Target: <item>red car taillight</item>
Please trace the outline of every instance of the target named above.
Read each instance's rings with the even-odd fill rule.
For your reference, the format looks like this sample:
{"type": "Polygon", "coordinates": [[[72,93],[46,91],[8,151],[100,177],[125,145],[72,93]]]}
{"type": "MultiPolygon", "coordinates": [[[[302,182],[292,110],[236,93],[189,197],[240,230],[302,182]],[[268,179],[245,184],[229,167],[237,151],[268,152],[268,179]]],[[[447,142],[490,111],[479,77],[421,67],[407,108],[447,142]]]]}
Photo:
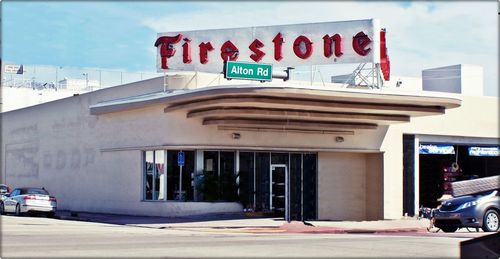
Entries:
{"type": "Polygon", "coordinates": [[[31,200],[29,199],[35,200],[36,198],[36,196],[27,195],[26,197],[25,195],[23,199],[26,200],[31,200]]]}
{"type": "Polygon", "coordinates": [[[50,196],[49,201],[53,202],[57,202],[56,198],[55,197],[51,197],[50,196]]]}

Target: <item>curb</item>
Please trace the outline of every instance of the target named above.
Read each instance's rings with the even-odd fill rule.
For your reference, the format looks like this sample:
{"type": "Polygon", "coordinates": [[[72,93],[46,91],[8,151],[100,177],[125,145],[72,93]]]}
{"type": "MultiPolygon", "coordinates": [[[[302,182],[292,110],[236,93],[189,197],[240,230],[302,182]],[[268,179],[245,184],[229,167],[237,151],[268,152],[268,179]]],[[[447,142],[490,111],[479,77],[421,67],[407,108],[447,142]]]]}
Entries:
{"type": "Polygon", "coordinates": [[[59,216],[57,215],[53,218],[57,219],[66,220],[76,221],[91,222],[98,222],[87,218],[74,217],[68,216],[59,216]]]}
{"type": "MultiPolygon", "coordinates": [[[[292,222],[290,223],[285,223],[280,226],[238,226],[234,227],[230,226],[205,226],[201,225],[197,226],[165,226],[161,224],[154,224],[150,226],[146,224],[118,224],[121,225],[157,229],[171,229],[197,231],[210,232],[251,233],[260,234],[269,233],[278,233],[329,234],[373,234],[396,233],[418,233],[427,232],[427,228],[389,228],[381,229],[359,228],[346,228],[319,226],[307,225],[302,222],[292,222]]],[[[55,219],[89,222],[102,222],[102,221],[89,218],[84,218],[76,216],[56,215],[55,219]]]]}
{"type": "Polygon", "coordinates": [[[290,223],[286,223],[279,228],[284,229],[288,233],[321,233],[344,234],[374,234],[391,233],[426,232],[426,228],[387,228],[381,229],[359,228],[350,228],[328,227],[318,227],[306,225],[301,222],[294,222],[290,223]]]}

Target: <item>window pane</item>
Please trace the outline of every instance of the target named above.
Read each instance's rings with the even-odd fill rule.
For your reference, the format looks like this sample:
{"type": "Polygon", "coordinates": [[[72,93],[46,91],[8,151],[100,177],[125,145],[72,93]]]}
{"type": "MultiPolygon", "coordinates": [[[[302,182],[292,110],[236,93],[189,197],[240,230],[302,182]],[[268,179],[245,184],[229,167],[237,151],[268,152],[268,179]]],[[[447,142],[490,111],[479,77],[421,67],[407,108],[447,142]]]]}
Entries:
{"type": "Polygon", "coordinates": [[[155,181],[154,200],[163,200],[164,198],[165,183],[164,170],[164,151],[162,150],[156,150],[155,153],[155,181]]]}
{"type": "Polygon", "coordinates": [[[245,209],[250,209],[254,210],[254,152],[239,152],[240,158],[239,181],[239,194],[240,200],[242,204],[245,209]]]}
{"type": "Polygon", "coordinates": [[[270,193],[270,153],[266,152],[260,152],[256,154],[256,166],[255,170],[256,184],[255,189],[256,187],[256,211],[270,211],[269,197],[270,193]]]}
{"type": "MultiPolygon", "coordinates": [[[[178,164],[178,154],[180,150],[167,150],[167,200],[177,200],[180,198],[179,193],[180,167],[178,164]]],[[[194,169],[194,151],[183,151],[185,156],[185,162],[182,168],[182,197],[185,200],[193,200],[193,191],[192,180],[194,169]]]]}
{"type": "Polygon", "coordinates": [[[170,200],[174,200],[175,196],[175,191],[179,190],[178,182],[179,184],[179,171],[177,163],[177,155],[178,151],[170,150],[168,150],[167,153],[167,199],[170,200]]]}
{"type": "Polygon", "coordinates": [[[204,167],[203,174],[203,182],[200,189],[202,196],[204,201],[215,201],[220,200],[219,189],[219,184],[218,161],[218,151],[204,151],[203,163],[204,167]]]}
{"type": "Polygon", "coordinates": [[[302,216],[301,212],[302,208],[301,203],[302,205],[302,189],[301,191],[302,183],[301,179],[302,173],[302,154],[292,153],[290,156],[290,166],[289,170],[290,188],[290,216],[292,220],[302,220],[302,216]]]}
{"type": "Polygon", "coordinates": [[[194,198],[194,184],[193,182],[195,166],[194,168],[195,155],[195,151],[184,151],[185,155],[185,163],[183,167],[183,184],[182,188],[185,193],[185,199],[188,201],[192,201],[194,198]]]}
{"type": "Polygon", "coordinates": [[[153,159],[153,155],[154,157],[153,151],[146,151],[145,154],[145,199],[148,200],[152,200],[153,194],[153,176],[154,172],[153,167],[154,169],[153,159]]]}
{"type": "Polygon", "coordinates": [[[204,171],[211,172],[217,172],[218,170],[218,151],[204,151],[204,171]]]}
{"type": "Polygon", "coordinates": [[[235,152],[220,152],[220,171],[219,173],[220,183],[219,187],[220,199],[224,201],[237,201],[237,192],[235,172],[235,152]]]}
{"type": "Polygon", "coordinates": [[[316,216],[317,205],[316,203],[317,199],[317,195],[316,191],[317,185],[317,155],[313,153],[309,154],[303,154],[303,216],[304,220],[316,219],[317,215],[316,216]]]}
{"type": "Polygon", "coordinates": [[[289,155],[288,153],[272,153],[271,156],[271,164],[281,164],[288,165],[288,161],[289,155]]]}

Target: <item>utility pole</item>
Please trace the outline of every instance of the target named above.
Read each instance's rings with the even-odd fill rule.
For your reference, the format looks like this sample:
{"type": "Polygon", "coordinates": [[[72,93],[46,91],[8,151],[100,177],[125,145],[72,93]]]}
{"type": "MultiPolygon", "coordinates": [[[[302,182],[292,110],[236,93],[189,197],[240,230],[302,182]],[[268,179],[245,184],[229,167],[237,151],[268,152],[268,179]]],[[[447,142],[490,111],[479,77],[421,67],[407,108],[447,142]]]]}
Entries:
{"type": "Polygon", "coordinates": [[[89,89],[89,83],[88,85],[89,82],[88,75],[89,77],[88,73],[84,73],[81,75],[84,75],[86,79],[86,91],[88,89],[90,91],[92,91],[92,89],[89,89]]]}

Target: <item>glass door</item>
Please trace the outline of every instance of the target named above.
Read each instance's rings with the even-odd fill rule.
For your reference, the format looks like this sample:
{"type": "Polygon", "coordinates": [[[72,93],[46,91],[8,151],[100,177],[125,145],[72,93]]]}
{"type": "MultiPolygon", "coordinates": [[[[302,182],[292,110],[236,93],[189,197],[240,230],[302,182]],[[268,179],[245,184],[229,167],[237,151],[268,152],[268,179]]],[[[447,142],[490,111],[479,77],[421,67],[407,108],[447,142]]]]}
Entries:
{"type": "Polygon", "coordinates": [[[287,165],[283,164],[277,165],[271,165],[270,180],[270,207],[276,216],[283,217],[287,220],[289,219],[288,215],[289,211],[288,182],[288,170],[287,165]]]}

